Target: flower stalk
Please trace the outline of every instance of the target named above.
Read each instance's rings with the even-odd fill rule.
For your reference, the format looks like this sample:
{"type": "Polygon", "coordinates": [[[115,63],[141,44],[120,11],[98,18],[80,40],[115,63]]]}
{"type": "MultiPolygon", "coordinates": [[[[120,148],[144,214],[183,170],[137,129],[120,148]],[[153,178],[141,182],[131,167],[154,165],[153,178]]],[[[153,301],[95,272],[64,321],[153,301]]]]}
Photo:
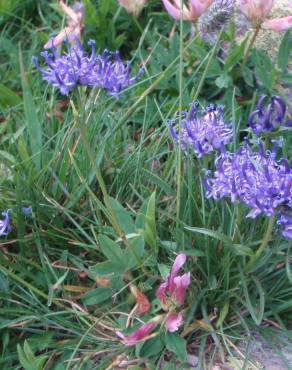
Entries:
{"type": "Polygon", "coordinates": [[[251,50],[255,42],[261,28],[260,24],[259,26],[257,26],[249,43],[245,52],[242,63],[240,69],[240,76],[248,60],[250,54],[250,50],[251,50]]]}
{"type": "Polygon", "coordinates": [[[264,237],[260,246],[253,256],[252,256],[250,260],[247,264],[245,269],[247,270],[245,271],[250,271],[251,269],[257,261],[267,246],[271,238],[272,233],[275,222],[275,216],[271,216],[273,217],[269,218],[268,224],[264,237]]]}
{"type": "MultiPolygon", "coordinates": [[[[109,197],[104,180],[99,167],[96,164],[96,159],[91,147],[84,124],[85,120],[84,119],[84,109],[81,107],[84,107],[82,98],[80,92],[79,92],[77,96],[78,103],[82,113],[78,114],[73,104],[72,105],[74,114],[76,118],[75,121],[77,126],[87,154],[93,167],[98,183],[102,192],[105,204],[109,212],[110,217],[110,221],[113,227],[126,246],[128,246],[128,242],[123,232],[120,227],[109,197]]],[[[134,256],[137,258],[139,256],[134,256]]]]}

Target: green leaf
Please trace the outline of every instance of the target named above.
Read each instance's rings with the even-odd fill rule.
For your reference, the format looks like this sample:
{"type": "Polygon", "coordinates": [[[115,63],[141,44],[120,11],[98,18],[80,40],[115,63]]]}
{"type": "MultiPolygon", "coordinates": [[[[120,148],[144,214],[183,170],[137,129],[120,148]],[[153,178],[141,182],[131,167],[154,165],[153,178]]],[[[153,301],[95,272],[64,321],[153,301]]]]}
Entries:
{"type": "Polygon", "coordinates": [[[272,89],[275,83],[276,79],[277,72],[274,67],[274,65],[267,53],[263,52],[265,51],[256,50],[255,49],[254,54],[255,67],[257,77],[258,77],[264,86],[268,89],[272,89]]]}
{"type": "Polygon", "coordinates": [[[216,327],[219,328],[223,323],[228,314],[229,310],[229,301],[228,301],[224,303],[223,307],[220,311],[219,317],[217,323],[216,322],[216,327]]]}
{"type": "Polygon", "coordinates": [[[21,103],[22,100],[14,91],[7,87],[2,84],[0,84],[0,106],[5,107],[10,107],[15,106],[21,103]]]}
{"type": "Polygon", "coordinates": [[[123,264],[123,252],[118,244],[111,240],[111,239],[104,235],[100,235],[98,238],[100,248],[105,257],[110,261],[114,261],[123,264]]]}
{"type": "Polygon", "coordinates": [[[149,244],[157,253],[157,240],[156,225],[155,212],[156,196],[156,192],[153,192],[149,199],[146,212],[146,215],[144,219],[145,224],[144,235],[145,240],[147,244],[149,244]]]}
{"type": "Polygon", "coordinates": [[[143,344],[140,350],[138,355],[142,358],[148,358],[156,355],[161,353],[164,347],[164,345],[160,337],[160,335],[149,340],[144,343],[143,344]]]}
{"type": "Polygon", "coordinates": [[[189,256],[200,257],[206,257],[206,252],[202,251],[203,250],[193,249],[186,249],[188,250],[184,250],[184,253],[189,256]]]}
{"type": "Polygon", "coordinates": [[[247,37],[241,44],[237,45],[231,45],[231,47],[229,49],[229,53],[226,58],[224,66],[224,70],[227,71],[231,70],[242,58],[244,54],[245,46],[247,39],[247,37]]]}
{"type": "Polygon", "coordinates": [[[127,265],[127,270],[129,270],[135,267],[137,267],[142,263],[142,259],[145,251],[145,244],[144,237],[141,235],[138,236],[130,240],[129,241],[129,247],[124,251],[123,258],[125,262],[127,265]]]}
{"type": "Polygon", "coordinates": [[[101,288],[94,289],[86,293],[82,298],[83,303],[88,306],[91,305],[96,305],[102,303],[110,298],[111,298],[113,293],[111,289],[107,288],[99,287],[101,288]]]}
{"type": "Polygon", "coordinates": [[[221,74],[220,76],[216,78],[215,82],[216,86],[220,88],[220,89],[224,88],[228,88],[232,83],[232,78],[227,74],[221,74]]]}
{"type": "Polygon", "coordinates": [[[283,70],[285,70],[287,67],[291,55],[292,49],[292,39],[291,30],[288,30],[283,37],[283,38],[280,45],[278,55],[278,67],[283,70]]]}
{"type": "Polygon", "coordinates": [[[246,279],[241,269],[240,271],[241,281],[246,302],[247,309],[248,309],[252,318],[257,325],[260,325],[263,319],[264,312],[265,306],[265,294],[263,289],[258,279],[257,278],[252,276],[252,279],[256,287],[259,294],[259,300],[257,297],[251,298],[250,294],[254,294],[254,289],[248,289],[247,282],[246,284],[246,279]]]}
{"type": "Polygon", "coordinates": [[[189,231],[206,235],[214,238],[221,241],[225,244],[230,247],[232,247],[232,251],[237,255],[246,255],[250,256],[253,255],[253,251],[248,247],[243,245],[238,244],[234,244],[234,243],[231,238],[217,231],[207,229],[203,228],[193,227],[185,227],[185,229],[189,230],[189,231]]]}
{"type": "Polygon", "coordinates": [[[167,349],[172,352],[177,356],[179,360],[183,361],[187,361],[186,340],[181,337],[176,333],[171,333],[167,332],[165,336],[165,344],[167,349]]]}
{"type": "Polygon", "coordinates": [[[32,351],[27,341],[24,342],[24,347],[22,348],[18,343],[17,347],[18,357],[20,362],[24,369],[25,370],[41,370],[44,368],[44,364],[47,358],[47,356],[40,356],[36,357],[32,351]]]}
{"type": "Polygon", "coordinates": [[[129,213],[116,199],[112,198],[110,198],[112,206],[117,218],[119,225],[123,231],[127,234],[134,233],[136,230],[135,225],[129,213]]]}
{"type": "Polygon", "coordinates": [[[280,79],[282,83],[287,84],[292,84],[292,73],[283,73],[281,74],[280,75],[280,79]]]}
{"type": "Polygon", "coordinates": [[[163,191],[168,195],[171,196],[175,196],[175,192],[168,183],[161,178],[150,171],[146,169],[143,169],[143,175],[144,173],[147,177],[147,180],[152,182],[152,183],[163,191]]]}
{"type": "Polygon", "coordinates": [[[42,139],[42,126],[39,121],[37,115],[36,108],[26,77],[23,63],[21,50],[19,50],[19,60],[20,66],[22,87],[23,93],[23,98],[25,117],[27,129],[28,129],[30,146],[33,157],[34,162],[37,170],[41,170],[41,161],[42,139]]]}
{"type": "Polygon", "coordinates": [[[94,276],[104,276],[113,274],[117,275],[121,275],[125,273],[126,271],[125,266],[124,266],[119,263],[115,261],[107,261],[99,263],[95,265],[90,267],[89,271],[91,276],[94,278],[94,276]]]}
{"type": "Polygon", "coordinates": [[[254,85],[254,77],[252,72],[248,67],[244,67],[242,71],[242,76],[245,82],[248,86],[253,87],[254,85]]]}

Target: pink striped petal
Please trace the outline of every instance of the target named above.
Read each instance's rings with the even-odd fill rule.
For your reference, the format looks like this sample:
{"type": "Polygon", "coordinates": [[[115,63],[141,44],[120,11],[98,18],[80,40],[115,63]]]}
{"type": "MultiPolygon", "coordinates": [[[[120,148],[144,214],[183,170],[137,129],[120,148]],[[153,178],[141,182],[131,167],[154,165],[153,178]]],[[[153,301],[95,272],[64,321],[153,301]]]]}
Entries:
{"type": "Polygon", "coordinates": [[[127,336],[122,333],[123,332],[117,331],[116,334],[117,336],[121,338],[123,343],[127,346],[132,346],[145,339],[150,332],[155,328],[156,324],[154,323],[148,323],[143,325],[138,329],[131,334],[127,336]]]}
{"type": "Polygon", "coordinates": [[[284,17],[268,20],[263,23],[263,27],[277,32],[284,32],[292,28],[292,15],[284,17]]]}
{"type": "Polygon", "coordinates": [[[187,289],[190,284],[190,272],[186,273],[181,276],[178,276],[174,278],[174,282],[176,287],[175,291],[175,295],[177,303],[181,305],[183,305],[185,300],[186,292],[187,289]]]}
{"type": "Polygon", "coordinates": [[[183,265],[185,264],[186,260],[186,255],[182,253],[178,255],[177,256],[173,264],[169,278],[169,289],[170,295],[172,295],[176,287],[174,283],[174,279],[178,274],[183,265]]]}
{"type": "Polygon", "coordinates": [[[181,313],[170,313],[167,317],[165,325],[167,330],[170,332],[174,332],[178,330],[180,326],[182,326],[184,322],[183,317],[181,313]]]}

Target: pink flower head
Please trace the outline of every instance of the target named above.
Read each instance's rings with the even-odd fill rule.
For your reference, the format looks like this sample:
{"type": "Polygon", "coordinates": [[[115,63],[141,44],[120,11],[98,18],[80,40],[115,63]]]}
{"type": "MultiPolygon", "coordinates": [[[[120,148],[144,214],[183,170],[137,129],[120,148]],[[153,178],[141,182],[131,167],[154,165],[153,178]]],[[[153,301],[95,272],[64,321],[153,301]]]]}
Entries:
{"type": "Polygon", "coordinates": [[[63,43],[63,41],[67,40],[73,43],[80,39],[84,26],[85,9],[83,4],[78,2],[73,5],[73,7],[70,7],[64,3],[64,0],[60,0],[59,5],[63,12],[67,15],[68,19],[67,26],[60,31],[58,35],[48,41],[44,46],[45,49],[49,49],[53,47],[57,47],[63,43]]]}
{"type": "Polygon", "coordinates": [[[170,273],[166,281],[162,283],[158,289],[156,294],[158,298],[162,303],[163,305],[167,306],[167,295],[171,299],[175,301],[178,305],[183,305],[185,300],[186,290],[190,284],[190,273],[187,273],[180,276],[178,274],[182,267],[186,261],[186,254],[179,254],[176,258],[173,265],[170,273]]]}
{"type": "Polygon", "coordinates": [[[183,319],[182,313],[170,313],[167,317],[165,324],[166,328],[169,332],[174,332],[178,330],[181,325],[183,325],[184,320],[183,319]]]}
{"type": "Polygon", "coordinates": [[[145,339],[151,331],[155,328],[156,324],[151,322],[143,325],[138,329],[131,334],[127,336],[122,333],[123,332],[118,331],[116,332],[117,336],[121,338],[123,343],[127,346],[131,346],[136,344],[145,339]]]}
{"type": "Polygon", "coordinates": [[[284,32],[292,28],[292,15],[289,15],[289,16],[268,20],[263,23],[263,27],[267,29],[272,30],[278,32],[284,32]]]}
{"type": "Polygon", "coordinates": [[[147,0],[118,0],[119,4],[126,9],[127,12],[136,16],[141,12],[147,0]]]}
{"type": "Polygon", "coordinates": [[[185,5],[183,0],[163,0],[162,1],[167,11],[174,19],[178,20],[182,17],[183,20],[192,21],[196,21],[202,13],[204,13],[214,0],[188,0],[188,5],[185,5]],[[181,9],[181,1],[183,3],[181,9]]]}
{"type": "Polygon", "coordinates": [[[240,0],[240,6],[241,10],[251,22],[255,28],[261,25],[266,18],[268,14],[272,8],[275,2],[275,0],[240,0]]]}

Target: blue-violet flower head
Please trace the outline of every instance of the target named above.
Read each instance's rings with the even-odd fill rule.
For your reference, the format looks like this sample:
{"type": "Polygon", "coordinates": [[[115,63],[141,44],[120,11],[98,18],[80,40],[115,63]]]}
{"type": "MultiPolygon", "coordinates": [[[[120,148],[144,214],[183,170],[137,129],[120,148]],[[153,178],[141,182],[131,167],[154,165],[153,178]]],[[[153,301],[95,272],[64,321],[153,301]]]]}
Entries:
{"type": "Polygon", "coordinates": [[[47,66],[46,69],[40,67],[38,63],[38,58],[33,57],[33,62],[42,74],[42,78],[53,86],[59,89],[59,90],[62,95],[66,95],[78,85],[87,85],[89,76],[95,63],[95,42],[91,41],[88,43],[92,49],[90,56],[84,51],[82,45],[78,39],[76,44],[68,48],[68,53],[61,56],[53,46],[52,53],[45,51],[41,53],[47,66]]]}
{"type": "Polygon", "coordinates": [[[254,133],[257,135],[261,134],[263,132],[271,132],[277,130],[280,126],[284,127],[288,127],[292,126],[292,121],[285,122],[286,105],[284,101],[281,97],[277,96],[273,96],[269,99],[267,96],[263,95],[259,99],[257,103],[256,108],[249,116],[248,123],[254,133]]]}
{"type": "Polygon", "coordinates": [[[43,79],[58,89],[62,95],[68,95],[69,92],[75,89],[77,85],[95,86],[107,90],[110,95],[116,96],[124,89],[135,82],[140,77],[141,73],[133,77],[130,76],[130,62],[123,63],[118,52],[112,53],[105,51],[100,55],[96,55],[95,43],[92,39],[88,44],[91,48],[91,53],[90,55],[85,52],[82,45],[78,39],[75,44],[68,48],[68,53],[63,55],[59,55],[55,48],[52,48],[52,54],[46,51],[41,53],[48,68],[41,68],[38,63],[38,58],[33,57],[33,62],[41,73],[43,79]]]}
{"type": "Polygon", "coordinates": [[[255,218],[262,213],[269,217],[273,216],[278,208],[286,205],[291,206],[292,184],[292,170],[286,160],[277,161],[275,151],[264,153],[262,144],[261,143],[258,152],[253,152],[249,146],[243,146],[235,154],[223,153],[218,159],[216,165],[216,170],[213,178],[206,178],[207,197],[212,197],[216,200],[227,196],[230,197],[232,202],[239,200],[252,209],[247,217],[255,218]]]}
{"type": "Polygon", "coordinates": [[[217,107],[211,105],[205,109],[200,110],[196,101],[189,111],[185,111],[181,113],[182,119],[180,121],[178,117],[169,121],[170,132],[176,143],[179,143],[179,131],[176,127],[181,121],[180,135],[181,146],[184,151],[189,149],[194,151],[194,152],[199,158],[206,155],[215,150],[222,149],[232,140],[233,133],[231,125],[225,123],[223,107],[219,105],[217,107]]]}
{"type": "Polygon", "coordinates": [[[131,68],[130,62],[122,62],[119,52],[112,53],[106,50],[102,54],[97,56],[95,62],[88,79],[88,84],[94,86],[107,90],[109,94],[117,97],[120,92],[137,81],[140,77],[142,73],[142,69],[136,76],[132,77],[130,76],[131,68]]]}
{"type": "Polygon", "coordinates": [[[11,221],[10,215],[11,209],[7,209],[9,210],[2,212],[2,216],[5,217],[1,220],[0,221],[0,236],[4,236],[8,235],[11,231],[12,227],[11,229],[10,221],[11,221]]]}
{"type": "Polygon", "coordinates": [[[277,224],[282,226],[283,227],[282,234],[285,238],[292,239],[292,209],[289,211],[281,211],[278,219],[277,224]]]}

